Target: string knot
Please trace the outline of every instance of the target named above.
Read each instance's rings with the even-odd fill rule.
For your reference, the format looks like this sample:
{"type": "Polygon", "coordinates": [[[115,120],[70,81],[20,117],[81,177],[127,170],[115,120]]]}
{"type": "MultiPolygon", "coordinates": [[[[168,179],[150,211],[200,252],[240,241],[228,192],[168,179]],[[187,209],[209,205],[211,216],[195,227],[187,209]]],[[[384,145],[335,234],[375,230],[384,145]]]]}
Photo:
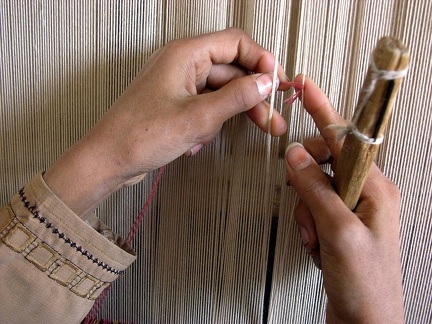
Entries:
{"type": "Polygon", "coordinates": [[[353,135],[359,140],[367,144],[378,145],[382,143],[384,138],[384,136],[382,136],[378,138],[371,138],[364,134],[360,132],[357,128],[353,123],[350,123],[346,125],[341,125],[333,124],[329,125],[324,129],[331,129],[336,130],[336,142],[339,142],[342,138],[348,134],[352,134],[353,135]]]}
{"type": "Polygon", "coordinates": [[[304,85],[303,83],[295,82],[281,82],[280,84],[280,88],[281,88],[284,90],[288,90],[289,88],[293,88],[295,92],[283,102],[287,103],[288,105],[292,105],[296,99],[298,99],[301,95],[303,88],[304,90],[304,85]]]}
{"type": "Polygon", "coordinates": [[[373,55],[371,55],[370,58],[369,63],[369,67],[371,74],[371,78],[374,80],[392,80],[400,78],[405,77],[408,71],[409,67],[409,66],[402,70],[380,70],[376,65],[373,55]]]}
{"type": "Polygon", "coordinates": [[[372,56],[371,54],[369,62],[369,68],[370,76],[369,83],[363,86],[361,94],[362,98],[358,105],[352,122],[346,125],[341,125],[331,124],[325,128],[336,130],[336,141],[339,142],[346,134],[352,134],[361,141],[368,144],[378,145],[383,142],[384,136],[377,138],[371,138],[359,131],[355,125],[357,122],[359,117],[370,98],[378,80],[392,80],[404,77],[407,74],[408,66],[404,69],[395,71],[389,70],[380,70],[376,65],[373,54],[372,56]]]}

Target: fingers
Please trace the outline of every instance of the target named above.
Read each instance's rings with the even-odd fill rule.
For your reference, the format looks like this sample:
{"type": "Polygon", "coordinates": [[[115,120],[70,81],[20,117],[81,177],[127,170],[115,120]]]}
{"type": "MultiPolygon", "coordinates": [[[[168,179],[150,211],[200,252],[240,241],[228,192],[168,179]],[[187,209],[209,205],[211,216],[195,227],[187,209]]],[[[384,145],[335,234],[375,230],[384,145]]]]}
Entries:
{"type": "MultiPolygon", "coordinates": [[[[269,105],[267,101],[262,101],[255,106],[251,109],[246,112],[248,116],[262,131],[267,132],[268,130],[269,109],[269,105]]],[[[271,128],[271,135],[276,136],[280,136],[285,133],[287,129],[287,125],[285,119],[281,116],[279,112],[275,110],[272,115],[271,128]]]]}
{"type": "Polygon", "coordinates": [[[331,152],[325,141],[322,136],[317,138],[310,138],[305,140],[303,144],[305,148],[318,164],[332,163],[333,158],[332,157],[331,152]]]}
{"type": "Polygon", "coordinates": [[[308,252],[318,247],[318,237],[316,232],[315,223],[313,217],[304,202],[301,199],[294,210],[294,218],[298,226],[302,241],[304,246],[308,252]]]}
{"type": "Polygon", "coordinates": [[[191,157],[198,153],[204,146],[204,144],[200,143],[195,145],[190,149],[190,150],[184,153],[184,156],[187,157],[191,157]]]}
{"type": "Polygon", "coordinates": [[[358,220],[345,205],[334,190],[328,178],[321,170],[314,160],[300,143],[293,143],[287,147],[285,155],[285,163],[287,171],[287,177],[291,186],[295,189],[300,198],[310,212],[314,219],[318,232],[322,231],[325,233],[332,232],[327,230],[343,226],[348,221],[353,221],[358,220]]]}
{"type": "MultiPolygon", "coordinates": [[[[263,73],[272,72],[274,68],[274,64],[275,60],[273,55],[255,42],[253,39],[242,30],[237,28],[230,28],[225,30],[210,34],[204,35],[190,39],[194,43],[193,47],[200,50],[201,58],[198,54],[197,59],[211,60],[213,64],[227,64],[235,62],[250,71],[263,73]]],[[[282,66],[278,65],[278,77],[285,82],[286,78],[282,66]]]]}
{"type": "Polygon", "coordinates": [[[294,211],[294,217],[300,232],[301,237],[303,245],[306,250],[307,254],[311,256],[316,266],[321,269],[319,242],[314,220],[310,212],[304,203],[300,200],[296,207],[294,211]]]}
{"type": "Polygon", "coordinates": [[[384,233],[388,232],[389,228],[395,228],[396,233],[399,225],[400,197],[400,192],[397,186],[387,178],[384,175],[374,163],[371,167],[359,199],[359,203],[355,211],[357,215],[367,227],[373,229],[377,233],[384,233]]]}
{"type": "MultiPolygon", "coordinates": [[[[304,99],[303,105],[306,110],[311,116],[325,141],[329,147],[334,158],[336,159],[343,143],[342,141],[336,143],[336,131],[332,129],[327,128],[328,126],[333,124],[340,125],[345,125],[346,122],[332,106],[328,98],[314,82],[309,77],[305,77],[303,101],[304,99]]],[[[294,82],[302,82],[303,78],[302,74],[295,77],[294,82]]]]}
{"type": "MultiPolygon", "coordinates": [[[[231,64],[214,64],[211,69],[207,81],[206,87],[215,90],[219,89],[231,81],[243,77],[247,75],[246,71],[237,65],[231,64]]],[[[262,101],[246,112],[249,117],[259,128],[265,132],[269,131],[268,130],[269,106],[268,101],[262,101]]],[[[270,131],[273,136],[280,136],[285,133],[287,129],[287,125],[285,120],[278,111],[274,111],[272,118],[270,131]]],[[[203,89],[204,93],[209,91],[203,89]]]]}
{"type": "Polygon", "coordinates": [[[259,74],[251,75],[236,79],[228,83],[217,91],[203,94],[203,95],[192,97],[189,99],[196,102],[198,109],[211,105],[211,111],[208,112],[209,118],[213,119],[213,121],[221,124],[236,114],[247,111],[261,102],[268,97],[272,89],[273,76],[269,72],[268,74],[259,74]]]}
{"type": "Polygon", "coordinates": [[[240,67],[233,64],[214,64],[211,68],[210,72],[207,78],[205,86],[213,90],[216,90],[222,87],[232,80],[242,77],[246,76],[247,74],[246,70],[245,70],[240,67]]]}
{"type": "MultiPolygon", "coordinates": [[[[303,96],[304,100],[303,105],[306,110],[311,116],[321,133],[327,126],[333,124],[345,124],[345,120],[340,116],[332,106],[328,98],[321,90],[309,77],[305,77],[304,90],[303,88],[304,94],[303,96]]],[[[299,82],[303,79],[303,75],[299,75],[295,78],[294,82],[299,82]]],[[[323,137],[326,138],[323,133],[323,137]]]]}
{"type": "MultiPolygon", "coordinates": [[[[271,94],[275,59],[273,55],[259,45],[241,29],[231,28],[226,30],[179,41],[172,42],[167,46],[172,52],[181,53],[186,57],[192,57],[191,64],[187,65],[186,69],[194,69],[188,73],[195,76],[185,78],[188,84],[187,93],[192,94],[201,93],[201,95],[188,99],[189,103],[196,103],[195,107],[202,110],[204,106],[209,108],[206,112],[206,122],[210,127],[216,123],[222,123],[236,114],[252,109],[248,114],[252,120],[264,131],[268,131],[268,105],[262,102],[271,94]],[[248,71],[259,72],[253,75],[246,75],[248,71]],[[208,93],[208,89],[217,91],[208,93]]],[[[278,112],[274,112],[270,129],[272,135],[279,136],[286,132],[287,126],[285,121],[278,112]]],[[[280,63],[277,67],[279,81],[287,81],[287,79],[280,63]]]]}

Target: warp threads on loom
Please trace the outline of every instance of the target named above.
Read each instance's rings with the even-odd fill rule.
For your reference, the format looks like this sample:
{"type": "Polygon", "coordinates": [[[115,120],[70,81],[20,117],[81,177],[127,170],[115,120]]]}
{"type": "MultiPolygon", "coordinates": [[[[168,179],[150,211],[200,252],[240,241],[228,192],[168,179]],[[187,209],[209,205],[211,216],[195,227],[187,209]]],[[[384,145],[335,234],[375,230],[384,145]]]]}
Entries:
{"type": "MultiPolygon", "coordinates": [[[[167,166],[162,166],[159,170],[156,178],[153,185],[150,193],[144,205],[140,211],[130,229],[126,239],[127,244],[131,245],[134,238],[139,229],[141,224],[148,209],[155,195],[162,175],[166,167],[167,166]]],[[[88,324],[97,319],[97,316],[111,288],[110,284],[100,295],[96,300],[94,305],[84,320],[84,324],[88,324]]]]}
{"type": "Polygon", "coordinates": [[[159,170],[155,181],[152,188],[149,196],[143,207],[136,218],[127,236],[127,237],[126,241],[130,246],[137,232],[150,205],[150,204],[154,197],[159,183],[166,166],[162,166],[159,170]]]}

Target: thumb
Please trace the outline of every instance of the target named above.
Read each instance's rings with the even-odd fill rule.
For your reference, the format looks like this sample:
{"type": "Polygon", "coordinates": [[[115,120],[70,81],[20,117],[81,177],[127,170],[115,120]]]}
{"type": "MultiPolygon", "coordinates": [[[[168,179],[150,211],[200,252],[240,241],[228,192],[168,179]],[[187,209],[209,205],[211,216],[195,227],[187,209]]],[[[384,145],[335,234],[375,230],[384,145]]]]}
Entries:
{"type": "Polygon", "coordinates": [[[235,115],[248,110],[252,108],[268,97],[272,90],[273,74],[269,73],[264,74],[256,74],[234,79],[218,90],[210,93],[205,94],[206,98],[201,97],[201,99],[212,103],[215,115],[222,118],[221,123],[235,115]]]}
{"type": "Polygon", "coordinates": [[[356,219],[355,215],[348,209],[333,188],[326,174],[320,168],[312,157],[300,143],[292,143],[287,148],[285,152],[285,162],[288,182],[296,191],[300,198],[310,211],[317,227],[318,231],[342,226],[353,217],[356,219]]]}

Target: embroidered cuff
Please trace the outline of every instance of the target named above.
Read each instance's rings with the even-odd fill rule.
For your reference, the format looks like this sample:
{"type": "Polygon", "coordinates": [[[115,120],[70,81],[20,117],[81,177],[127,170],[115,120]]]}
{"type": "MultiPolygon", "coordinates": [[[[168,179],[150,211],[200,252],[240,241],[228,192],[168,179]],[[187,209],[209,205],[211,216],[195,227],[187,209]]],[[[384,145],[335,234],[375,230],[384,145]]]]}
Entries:
{"type": "Polygon", "coordinates": [[[38,174],[13,198],[9,206],[4,210],[0,224],[0,238],[9,248],[22,255],[37,268],[53,280],[64,286],[77,295],[89,299],[94,299],[134,261],[136,257],[132,249],[119,237],[115,235],[109,235],[111,240],[98,232],[105,233],[110,230],[103,224],[93,219],[89,222],[91,226],[82,220],[76,215],[61,201],[52,192],[44,182],[42,174],[38,174]]]}

